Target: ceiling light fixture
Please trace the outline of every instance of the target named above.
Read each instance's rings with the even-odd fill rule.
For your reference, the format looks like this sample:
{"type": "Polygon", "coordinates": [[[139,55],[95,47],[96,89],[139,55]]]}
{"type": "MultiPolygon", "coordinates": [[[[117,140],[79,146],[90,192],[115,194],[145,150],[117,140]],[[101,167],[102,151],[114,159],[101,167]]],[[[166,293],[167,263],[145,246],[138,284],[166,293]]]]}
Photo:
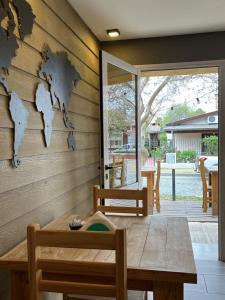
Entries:
{"type": "Polygon", "coordinates": [[[110,30],[106,30],[107,34],[112,38],[117,37],[120,35],[120,31],[117,29],[108,29],[110,30]]]}

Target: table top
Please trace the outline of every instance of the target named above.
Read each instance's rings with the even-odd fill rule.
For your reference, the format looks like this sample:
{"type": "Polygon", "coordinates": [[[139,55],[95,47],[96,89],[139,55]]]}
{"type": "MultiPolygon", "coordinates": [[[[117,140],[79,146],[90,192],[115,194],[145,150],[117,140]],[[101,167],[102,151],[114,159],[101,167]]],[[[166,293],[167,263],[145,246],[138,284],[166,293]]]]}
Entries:
{"type": "Polygon", "coordinates": [[[205,169],[209,172],[218,172],[218,165],[214,165],[216,166],[211,166],[207,168],[206,166],[205,169]]]}
{"type": "Polygon", "coordinates": [[[143,177],[147,177],[151,174],[153,174],[157,171],[153,168],[149,169],[142,169],[141,172],[141,176],[143,177]]]}
{"type": "MultiPolygon", "coordinates": [[[[127,253],[128,257],[128,279],[152,280],[173,281],[184,283],[197,283],[197,277],[190,235],[187,219],[182,217],[149,216],[147,217],[109,216],[110,220],[115,223],[118,227],[128,229],[127,253]]],[[[114,262],[114,251],[104,250],[67,249],[57,248],[41,248],[41,258],[47,258],[52,257],[56,259],[88,261],[95,261],[114,262]]],[[[0,268],[14,270],[27,270],[27,259],[26,240],[0,258],[0,268]]],[[[68,223],[72,221],[75,215],[65,215],[48,224],[44,229],[65,230],[69,230],[68,223]]]]}

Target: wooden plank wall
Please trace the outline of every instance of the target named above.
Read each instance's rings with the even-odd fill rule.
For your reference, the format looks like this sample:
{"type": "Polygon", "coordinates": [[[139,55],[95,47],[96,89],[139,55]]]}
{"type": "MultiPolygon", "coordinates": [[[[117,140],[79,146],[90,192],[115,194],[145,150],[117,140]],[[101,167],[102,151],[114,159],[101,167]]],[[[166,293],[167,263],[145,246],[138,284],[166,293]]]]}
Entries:
{"type": "MultiPolygon", "coordinates": [[[[49,222],[56,217],[68,211],[73,210],[79,213],[87,213],[91,207],[92,186],[98,182],[99,176],[99,67],[98,57],[99,44],[92,34],[76,13],[72,9],[66,0],[27,0],[31,5],[36,16],[32,35],[26,37],[24,42],[19,41],[20,46],[9,70],[9,85],[23,100],[30,114],[28,126],[21,150],[22,165],[17,169],[12,168],[11,163],[13,143],[13,126],[8,109],[8,100],[2,87],[0,87],[0,255],[4,253],[25,238],[27,224],[37,222],[43,225],[49,222]],[[75,135],[77,143],[77,149],[74,153],[68,150],[67,141],[68,132],[63,123],[62,114],[56,110],[53,127],[52,142],[50,148],[45,147],[42,133],[43,125],[41,115],[36,110],[34,103],[34,93],[38,82],[42,81],[37,75],[38,68],[42,60],[41,55],[44,43],[48,44],[52,51],[67,51],[70,60],[75,66],[81,76],[81,80],[72,92],[69,116],[75,125],[75,135]]],[[[5,289],[7,278],[6,273],[0,272],[0,299],[6,300],[5,289]]]]}

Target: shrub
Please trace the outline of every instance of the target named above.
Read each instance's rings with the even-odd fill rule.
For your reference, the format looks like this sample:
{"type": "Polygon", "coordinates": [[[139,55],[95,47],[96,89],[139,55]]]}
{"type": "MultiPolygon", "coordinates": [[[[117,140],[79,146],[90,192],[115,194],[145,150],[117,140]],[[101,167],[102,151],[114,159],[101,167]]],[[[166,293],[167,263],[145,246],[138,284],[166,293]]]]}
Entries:
{"type": "Polygon", "coordinates": [[[154,149],[153,149],[150,154],[152,155],[150,156],[156,159],[156,160],[160,159],[160,160],[164,159],[165,155],[164,151],[159,147],[158,147],[154,149]]]}
{"type": "Polygon", "coordinates": [[[214,135],[210,135],[212,136],[208,136],[202,139],[202,143],[206,146],[206,149],[205,154],[208,155],[218,155],[218,136],[214,135]]]}
{"type": "Polygon", "coordinates": [[[196,158],[197,155],[195,150],[183,150],[185,151],[180,152],[182,151],[178,151],[176,152],[177,158],[177,162],[193,162],[197,159],[196,158]]]}

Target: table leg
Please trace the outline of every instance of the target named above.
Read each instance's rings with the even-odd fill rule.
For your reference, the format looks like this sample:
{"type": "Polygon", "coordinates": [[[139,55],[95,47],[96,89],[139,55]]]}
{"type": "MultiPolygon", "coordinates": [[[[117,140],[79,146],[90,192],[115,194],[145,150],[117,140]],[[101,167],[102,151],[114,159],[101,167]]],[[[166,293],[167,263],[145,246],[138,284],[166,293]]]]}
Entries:
{"type": "Polygon", "coordinates": [[[217,216],[218,216],[218,172],[212,172],[211,175],[212,194],[211,196],[212,198],[212,215],[217,216]]]}
{"type": "Polygon", "coordinates": [[[148,206],[149,204],[148,208],[149,214],[153,214],[154,200],[154,174],[150,174],[147,178],[147,185],[148,201],[148,206]]]}
{"type": "Polygon", "coordinates": [[[27,274],[24,272],[15,271],[11,271],[11,300],[29,300],[28,287],[28,283],[27,274]]]}
{"type": "Polygon", "coordinates": [[[156,300],[182,300],[184,299],[183,292],[183,284],[181,283],[164,282],[160,282],[156,281],[158,282],[153,282],[153,299],[156,300]]]}

